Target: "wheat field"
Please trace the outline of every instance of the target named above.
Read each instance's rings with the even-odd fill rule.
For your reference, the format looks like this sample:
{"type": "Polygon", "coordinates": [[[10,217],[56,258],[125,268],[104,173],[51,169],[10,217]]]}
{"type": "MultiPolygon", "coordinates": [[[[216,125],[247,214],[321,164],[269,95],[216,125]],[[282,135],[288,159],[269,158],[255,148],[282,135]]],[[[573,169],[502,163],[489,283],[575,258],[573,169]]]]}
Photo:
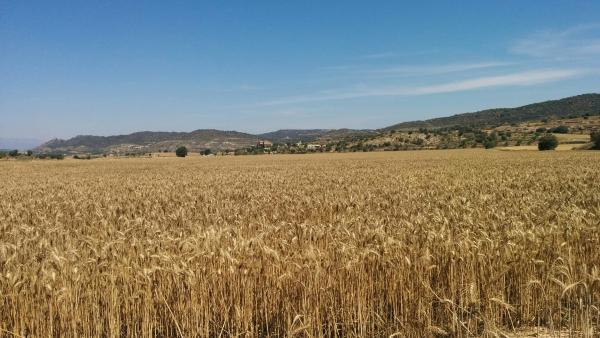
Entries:
{"type": "Polygon", "coordinates": [[[222,157],[103,159],[87,161],[0,161],[0,337],[95,337],[99,336],[190,337],[222,336],[301,337],[423,337],[514,336],[524,330],[590,337],[598,336],[600,324],[600,152],[509,152],[477,150],[222,157]]]}

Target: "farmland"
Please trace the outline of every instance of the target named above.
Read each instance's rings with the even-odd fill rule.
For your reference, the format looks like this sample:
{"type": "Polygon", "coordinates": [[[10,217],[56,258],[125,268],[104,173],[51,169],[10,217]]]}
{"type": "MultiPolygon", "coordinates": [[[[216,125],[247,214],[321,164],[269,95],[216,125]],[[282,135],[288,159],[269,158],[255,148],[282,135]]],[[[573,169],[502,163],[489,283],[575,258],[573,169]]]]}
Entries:
{"type": "Polygon", "coordinates": [[[600,157],[599,151],[519,152],[471,149],[461,150],[226,157],[105,158],[86,161],[0,161],[0,335],[15,336],[244,336],[473,336],[514,335],[522,330],[597,336],[600,322],[600,157]]]}

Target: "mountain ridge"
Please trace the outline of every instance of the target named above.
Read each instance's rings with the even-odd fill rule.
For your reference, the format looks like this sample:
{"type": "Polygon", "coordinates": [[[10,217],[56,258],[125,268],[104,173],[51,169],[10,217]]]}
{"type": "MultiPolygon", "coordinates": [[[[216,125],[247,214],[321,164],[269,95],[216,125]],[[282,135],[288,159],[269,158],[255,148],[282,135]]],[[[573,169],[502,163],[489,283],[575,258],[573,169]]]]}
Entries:
{"type": "Polygon", "coordinates": [[[140,131],[129,134],[107,136],[79,135],[66,140],[53,139],[35,148],[35,152],[53,152],[76,153],[88,152],[105,153],[124,153],[136,151],[152,152],[173,151],[179,146],[185,146],[193,152],[209,148],[215,150],[231,150],[255,146],[259,140],[268,140],[281,143],[312,142],[326,143],[344,140],[368,138],[394,130],[442,129],[456,127],[472,127],[481,128],[558,117],[593,115],[600,115],[600,94],[588,93],[559,99],[535,103],[513,108],[495,108],[418,121],[403,122],[379,129],[285,129],[259,134],[252,134],[235,131],[225,131],[213,129],[199,129],[189,132],[140,131]]]}
{"type": "Polygon", "coordinates": [[[177,146],[184,145],[194,151],[208,148],[221,150],[253,145],[258,141],[258,136],[235,131],[224,131],[213,129],[199,129],[189,132],[164,132],[144,131],[127,134],[108,136],[80,135],[66,140],[60,139],[53,139],[34,149],[39,152],[53,152],[57,151],[70,152],[124,152],[141,150],[154,152],[161,151],[174,151],[177,146]]]}
{"type": "Polygon", "coordinates": [[[374,133],[374,131],[370,129],[357,129],[342,128],[338,129],[280,129],[276,131],[259,134],[257,135],[266,139],[279,142],[307,142],[321,140],[328,140],[356,136],[362,136],[374,133]]]}
{"type": "Polygon", "coordinates": [[[517,123],[540,119],[555,117],[565,117],[575,114],[585,114],[596,115],[600,114],[600,94],[596,93],[589,93],[553,100],[549,100],[512,108],[494,108],[471,112],[456,114],[449,116],[435,118],[424,120],[402,122],[380,129],[380,131],[386,131],[394,129],[403,130],[411,130],[422,128],[432,129],[453,127],[458,126],[481,127],[506,123],[517,123]]]}

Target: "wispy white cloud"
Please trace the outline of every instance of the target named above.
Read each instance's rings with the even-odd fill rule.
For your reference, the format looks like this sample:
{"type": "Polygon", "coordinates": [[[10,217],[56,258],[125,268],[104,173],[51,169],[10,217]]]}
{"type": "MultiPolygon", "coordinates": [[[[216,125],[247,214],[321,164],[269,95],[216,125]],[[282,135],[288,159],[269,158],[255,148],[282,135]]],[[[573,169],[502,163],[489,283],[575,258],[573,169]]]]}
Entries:
{"type": "Polygon", "coordinates": [[[579,69],[542,69],[494,76],[482,77],[458,81],[423,86],[409,87],[381,87],[371,88],[367,87],[356,90],[322,92],[318,94],[305,96],[288,97],[269,101],[261,104],[263,106],[268,106],[326,101],[372,97],[397,96],[410,96],[457,92],[486,88],[504,86],[525,86],[545,83],[570,78],[584,74],[585,72],[579,69]]]}
{"type": "Polygon", "coordinates": [[[577,57],[587,57],[600,55],[600,23],[594,23],[592,24],[580,25],[564,30],[550,30],[540,31],[517,41],[511,46],[510,50],[514,53],[538,57],[561,59],[565,59],[577,57]]]}
{"type": "Polygon", "coordinates": [[[365,65],[350,65],[330,66],[323,69],[334,72],[337,76],[342,75],[347,78],[358,78],[362,79],[373,78],[388,78],[417,77],[432,76],[473,71],[511,66],[518,64],[518,62],[494,61],[480,61],[482,62],[460,63],[438,64],[414,64],[392,65],[381,66],[365,65]]]}
{"type": "Polygon", "coordinates": [[[249,84],[243,84],[238,86],[238,89],[242,91],[253,91],[261,89],[260,87],[255,85],[249,84]]]}
{"type": "Polygon", "coordinates": [[[364,59],[380,59],[389,58],[394,56],[397,54],[394,52],[383,52],[379,53],[374,53],[365,55],[360,58],[364,59]]]}
{"type": "Polygon", "coordinates": [[[387,75],[410,76],[438,75],[442,74],[460,72],[472,70],[491,68],[513,65],[515,63],[509,62],[488,61],[490,62],[462,63],[439,65],[406,65],[386,67],[377,69],[362,70],[361,72],[373,74],[387,75]]]}
{"type": "MultiPolygon", "coordinates": [[[[273,106],[326,101],[394,96],[412,96],[458,92],[497,87],[537,85],[576,77],[600,74],[597,56],[600,56],[600,22],[572,27],[561,31],[551,30],[537,32],[517,41],[509,47],[509,51],[516,54],[533,56],[547,62],[548,68],[509,72],[510,66],[531,64],[531,60],[523,59],[517,62],[498,60],[487,60],[475,62],[440,64],[412,64],[394,65],[389,62],[367,62],[360,65],[345,65],[326,68],[338,74],[344,75],[346,79],[357,78],[361,81],[374,82],[368,80],[387,78],[391,79],[405,77],[404,81],[388,86],[367,85],[321,90],[310,95],[282,97],[264,102],[258,106],[273,106]],[[470,74],[471,78],[464,79],[446,82],[439,80],[436,84],[434,78],[442,79],[443,74],[470,74]],[[420,79],[419,83],[428,78],[433,84],[409,86],[408,78],[420,79]],[[554,60],[578,61],[577,68],[570,67],[554,60]],[[475,77],[475,71],[485,71],[487,75],[475,77]],[[498,74],[501,67],[506,67],[503,74],[498,74]],[[495,75],[488,75],[493,68],[495,75]]],[[[398,57],[402,54],[392,51],[363,55],[360,59],[380,59],[398,57]]]]}
{"type": "Polygon", "coordinates": [[[429,49],[427,50],[419,50],[397,51],[391,51],[379,52],[363,55],[358,58],[362,59],[375,59],[398,58],[410,56],[428,55],[440,52],[436,49],[429,49]]]}
{"type": "Polygon", "coordinates": [[[454,92],[478,89],[482,88],[504,86],[526,86],[550,82],[573,77],[582,74],[582,70],[570,69],[548,69],[544,70],[529,71],[496,76],[484,77],[448,83],[444,84],[427,86],[416,88],[412,91],[412,95],[417,95],[454,92]]]}

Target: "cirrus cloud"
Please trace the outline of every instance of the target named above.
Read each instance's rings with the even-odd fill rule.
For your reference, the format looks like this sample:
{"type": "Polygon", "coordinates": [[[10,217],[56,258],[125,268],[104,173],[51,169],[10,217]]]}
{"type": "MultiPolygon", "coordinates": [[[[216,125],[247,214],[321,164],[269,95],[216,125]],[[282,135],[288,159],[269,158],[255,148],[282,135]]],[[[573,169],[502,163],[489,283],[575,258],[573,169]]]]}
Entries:
{"type": "Polygon", "coordinates": [[[585,74],[585,71],[580,69],[543,69],[537,70],[520,72],[501,75],[474,78],[465,80],[449,82],[438,84],[410,87],[406,86],[398,87],[383,87],[363,88],[359,90],[352,90],[323,93],[313,95],[289,97],[263,102],[260,106],[267,106],[291,104],[338,100],[373,97],[396,96],[411,96],[466,91],[492,87],[507,86],[526,86],[545,83],[574,77],[585,74]]]}
{"type": "Polygon", "coordinates": [[[587,57],[600,55],[600,23],[594,23],[592,24],[580,25],[563,30],[551,30],[539,31],[515,42],[510,49],[513,53],[527,55],[535,57],[544,57],[560,59],[566,59],[578,57],[587,57]]]}

